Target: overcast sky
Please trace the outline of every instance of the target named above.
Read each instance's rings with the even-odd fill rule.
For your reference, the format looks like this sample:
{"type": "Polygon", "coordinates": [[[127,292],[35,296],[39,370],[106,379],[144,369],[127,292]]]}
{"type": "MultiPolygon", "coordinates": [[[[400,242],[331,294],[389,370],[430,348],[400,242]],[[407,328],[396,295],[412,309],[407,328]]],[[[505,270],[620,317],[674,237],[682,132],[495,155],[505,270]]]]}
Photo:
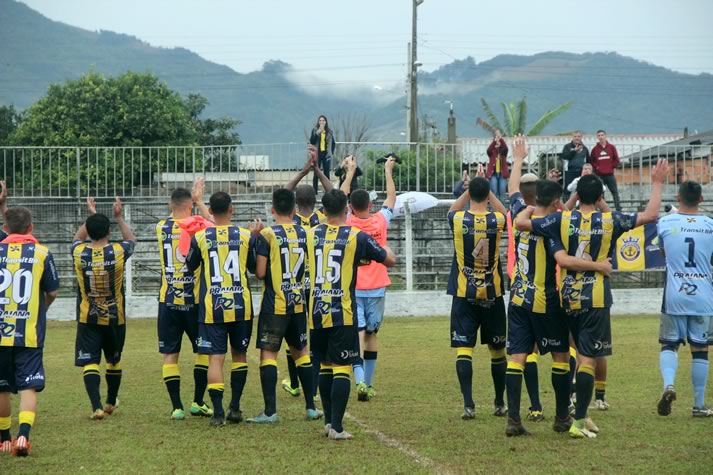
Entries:
{"type": "MultiPolygon", "coordinates": [[[[226,65],[240,72],[256,71],[266,60],[279,59],[331,81],[369,82],[387,88],[404,81],[407,43],[410,39],[411,0],[342,0],[322,2],[299,0],[22,0],[28,5],[52,19],[90,30],[108,30],[133,35],[156,46],[185,47],[212,61],[226,65]]],[[[530,54],[551,50],[575,52],[614,51],[686,73],[713,72],[713,32],[710,21],[713,16],[713,0],[599,0],[592,2],[565,0],[530,1],[426,0],[419,8],[419,58],[427,71],[470,54],[479,62],[500,54],[530,54]]]]}

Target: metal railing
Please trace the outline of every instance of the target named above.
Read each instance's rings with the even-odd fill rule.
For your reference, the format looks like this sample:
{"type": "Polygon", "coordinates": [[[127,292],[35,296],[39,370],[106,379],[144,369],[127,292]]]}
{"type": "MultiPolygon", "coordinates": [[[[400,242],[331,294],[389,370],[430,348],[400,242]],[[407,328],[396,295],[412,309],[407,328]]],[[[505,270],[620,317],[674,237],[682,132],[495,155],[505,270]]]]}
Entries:
{"type": "MultiPolygon", "coordinates": [[[[208,192],[223,190],[235,195],[261,195],[283,185],[306,163],[306,148],[304,144],[288,143],[203,147],[0,147],[0,172],[8,184],[11,196],[27,198],[77,198],[89,195],[104,197],[120,196],[142,198],[166,198],[175,187],[190,185],[199,175],[206,178],[208,192]]],[[[340,165],[341,158],[348,154],[356,154],[363,174],[359,179],[360,186],[379,191],[385,190],[383,168],[375,160],[392,151],[403,159],[394,174],[398,192],[421,191],[436,194],[451,194],[455,183],[460,180],[464,169],[469,169],[473,176],[478,164],[487,164],[487,141],[464,141],[457,144],[398,143],[394,142],[338,143],[332,162],[331,178],[336,182],[335,171],[340,165]]],[[[694,179],[706,185],[712,182],[711,161],[713,154],[711,145],[657,145],[643,144],[623,144],[617,148],[622,161],[616,173],[623,202],[639,203],[648,195],[651,165],[659,158],[668,158],[672,169],[669,184],[674,186],[686,179],[694,179]]],[[[560,144],[532,144],[526,164],[526,170],[543,175],[551,168],[563,169],[560,144]]],[[[312,176],[308,175],[302,183],[312,183],[312,176]]]]}

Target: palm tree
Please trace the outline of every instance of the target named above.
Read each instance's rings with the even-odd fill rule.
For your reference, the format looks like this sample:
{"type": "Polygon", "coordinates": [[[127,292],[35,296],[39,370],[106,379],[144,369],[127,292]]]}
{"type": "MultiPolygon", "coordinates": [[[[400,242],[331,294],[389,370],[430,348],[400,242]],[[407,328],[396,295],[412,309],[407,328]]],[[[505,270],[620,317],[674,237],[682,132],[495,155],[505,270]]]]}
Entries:
{"type": "Polygon", "coordinates": [[[481,102],[488,120],[477,118],[476,123],[485,130],[494,135],[496,129],[501,130],[504,136],[512,137],[518,134],[529,136],[539,135],[548,124],[571,107],[573,103],[569,101],[551,110],[544,113],[528,131],[527,128],[527,104],[525,96],[520,101],[507,103],[501,102],[504,115],[504,122],[501,123],[485,99],[481,97],[481,102]]]}

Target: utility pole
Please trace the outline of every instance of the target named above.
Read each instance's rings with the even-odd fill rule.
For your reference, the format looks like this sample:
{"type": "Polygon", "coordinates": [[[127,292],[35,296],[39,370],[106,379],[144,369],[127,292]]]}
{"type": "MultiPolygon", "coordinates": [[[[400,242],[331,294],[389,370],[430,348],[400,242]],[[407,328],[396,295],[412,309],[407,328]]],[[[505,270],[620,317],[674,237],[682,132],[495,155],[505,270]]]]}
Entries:
{"type": "Polygon", "coordinates": [[[447,122],[448,126],[447,141],[448,144],[456,144],[456,119],[454,115],[453,101],[444,101],[450,105],[449,117],[447,122]]]}
{"type": "Polygon", "coordinates": [[[409,65],[409,69],[410,73],[409,78],[409,112],[408,135],[409,142],[418,142],[419,138],[417,112],[417,70],[420,65],[417,61],[417,7],[422,4],[424,0],[412,0],[412,26],[411,55],[409,65]]]}

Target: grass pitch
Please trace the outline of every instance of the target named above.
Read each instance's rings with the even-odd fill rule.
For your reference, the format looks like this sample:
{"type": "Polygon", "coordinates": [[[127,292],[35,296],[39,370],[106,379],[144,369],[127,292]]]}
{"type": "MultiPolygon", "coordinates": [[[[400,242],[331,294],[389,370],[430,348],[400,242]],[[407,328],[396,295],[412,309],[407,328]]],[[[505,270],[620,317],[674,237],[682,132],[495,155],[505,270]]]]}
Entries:
{"type": "MultiPolygon", "coordinates": [[[[449,324],[446,318],[390,318],[382,330],[376,381],[377,397],[368,403],[357,402],[354,391],[347,411],[353,418],[344,424],[356,437],[352,442],[334,443],[322,436],[322,423],[303,421],[303,398],[291,398],[278,387],[278,412],[282,420],[277,426],[233,425],[210,429],[207,419],[191,417],[181,422],[169,420],[170,404],[161,376],[161,358],[157,352],[155,320],[130,320],[123,363],[124,373],[119,410],[105,421],[89,421],[90,408],[79,369],[72,366],[75,324],[50,322],[44,359],[49,385],[40,396],[40,407],[32,438],[34,450],[29,459],[0,458],[1,473],[223,473],[564,473],[709,473],[713,462],[711,447],[713,420],[691,419],[690,353],[686,347],[681,352],[677,385],[679,398],[670,417],[656,416],[656,403],[661,392],[657,339],[658,319],[654,317],[618,317],[613,321],[614,356],[610,358],[607,397],[612,406],[610,411],[590,413],[602,432],[597,440],[575,440],[551,430],[554,402],[550,381],[550,357],[540,359],[540,391],[547,418],[544,422],[526,424],[533,437],[509,439],[504,436],[505,419],[491,416],[493,394],[487,349],[477,348],[474,360],[474,395],[476,399],[476,421],[461,421],[462,403],[454,368],[454,352],[449,347],[449,324]]],[[[262,408],[256,350],[251,350],[250,371],[242,405],[245,416],[256,415],[262,408]]],[[[185,354],[181,362],[183,398],[187,408],[192,394],[192,355],[185,354]]],[[[279,358],[280,380],[286,375],[283,354],[279,358]]],[[[529,403],[523,387],[523,417],[529,403]]]]}

